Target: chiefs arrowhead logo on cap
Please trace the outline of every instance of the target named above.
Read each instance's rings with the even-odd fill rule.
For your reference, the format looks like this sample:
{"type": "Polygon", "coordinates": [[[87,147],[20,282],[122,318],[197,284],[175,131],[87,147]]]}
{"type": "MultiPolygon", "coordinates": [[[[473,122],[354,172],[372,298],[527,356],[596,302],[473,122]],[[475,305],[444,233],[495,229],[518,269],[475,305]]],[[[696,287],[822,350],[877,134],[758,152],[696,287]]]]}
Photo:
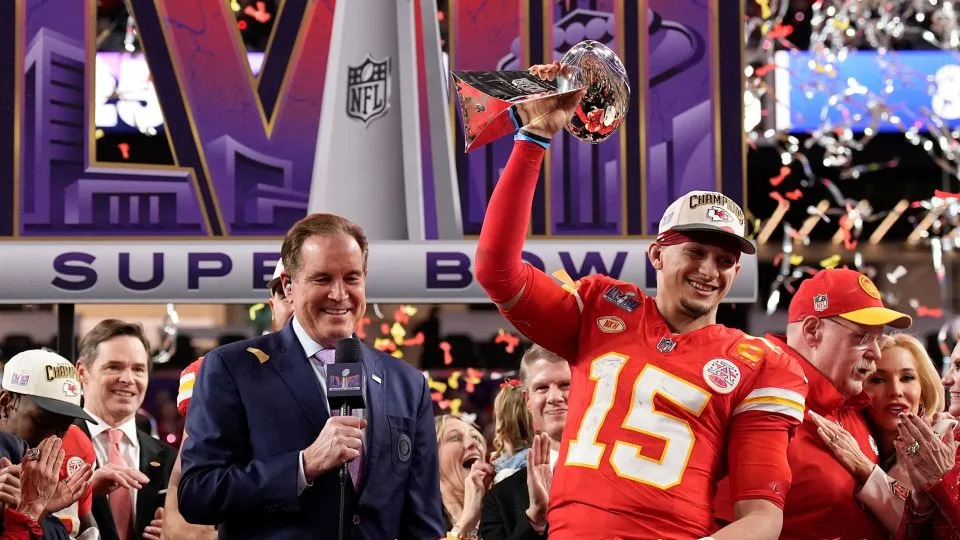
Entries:
{"type": "Polygon", "coordinates": [[[866,276],[861,274],[859,277],[859,283],[864,292],[870,296],[876,299],[880,299],[881,295],[879,291],[872,281],[866,276]]]}

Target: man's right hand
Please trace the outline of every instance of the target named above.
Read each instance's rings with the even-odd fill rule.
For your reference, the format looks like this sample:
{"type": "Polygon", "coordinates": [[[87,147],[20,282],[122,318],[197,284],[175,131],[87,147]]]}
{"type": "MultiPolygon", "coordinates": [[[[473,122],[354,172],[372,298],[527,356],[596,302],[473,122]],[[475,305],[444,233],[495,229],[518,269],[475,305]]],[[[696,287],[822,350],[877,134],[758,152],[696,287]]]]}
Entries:
{"type": "Polygon", "coordinates": [[[149,483],[149,479],[145,474],[138,470],[130,467],[113,464],[106,464],[93,472],[90,482],[91,488],[95,496],[107,495],[120,487],[140,490],[143,484],[149,483]]]}
{"type": "MultiPolygon", "coordinates": [[[[578,92],[561,96],[555,96],[518,103],[517,109],[526,131],[550,139],[569,122],[587,89],[583,89],[578,92]]],[[[540,65],[535,65],[529,68],[530,73],[546,80],[554,80],[559,72],[570,67],[563,67],[557,62],[552,64],[540,65]]]]}
{"type": "Polygon", "coordinates": [[[547,509],[549,502],[549,494],[552,483],[552,470],[550,466],[550,440],[546,433],[535,435],[533,443],[528,453],[527,478],[529,504],[526,513],[532,525],[540,532],[545,525],[547,509]]]}
{"type": "Polygon", "coordinates": [[[367,424],[366,420],[351,416],[332,416],[328,420],[318,437],[312,444],[303,451],[304,472],[307,482],[311,482],[322,473],[341,467],[345,463],[359,457],[362,447],[362,430],[367,424]]]}

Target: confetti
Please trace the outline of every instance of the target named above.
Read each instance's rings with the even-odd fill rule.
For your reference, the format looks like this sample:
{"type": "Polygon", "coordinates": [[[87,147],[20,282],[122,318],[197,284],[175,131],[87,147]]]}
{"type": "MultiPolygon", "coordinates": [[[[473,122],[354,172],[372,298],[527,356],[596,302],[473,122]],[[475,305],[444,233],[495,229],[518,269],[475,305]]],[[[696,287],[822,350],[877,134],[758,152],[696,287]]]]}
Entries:
{"type": "Polygon", "coordinates": [[[771,177],[769,181],[772,186],[777,187],[789,176],[791,172],[791,168],[785,165],[781,167],[780,172],[777,176],[771,177]]]}
{"type": "Polygon", "coordinates": [[[452,346],[448,342],[442,341],[439,345],[440,349],[442,350],[444,354],[443,361],[445,365],[451,365],[453,360],[452,356],[450,352],[452,346]]]}
{"type": "Polygon", "coordinates": [[[906,275],[908,271],[904,266],[898,265],[893,271],[886,274],[887,280],[892,284],[896,284],[898,280],[906,275]]]}
{"type": "Polygon", "coordinates": [[[498,344],[502,343],[505,344],[506,352],[512,354],[520,343],[519,337],[507,332],[502,328],[498,329],[498,334],[493,341],[498,344]]]}
{"type": "Polygon", "coordinates": [[[822,268],[836,268],[841,261],[841,257],[839,254],[835,254],[820,261],[819,264],[822,268]]]}

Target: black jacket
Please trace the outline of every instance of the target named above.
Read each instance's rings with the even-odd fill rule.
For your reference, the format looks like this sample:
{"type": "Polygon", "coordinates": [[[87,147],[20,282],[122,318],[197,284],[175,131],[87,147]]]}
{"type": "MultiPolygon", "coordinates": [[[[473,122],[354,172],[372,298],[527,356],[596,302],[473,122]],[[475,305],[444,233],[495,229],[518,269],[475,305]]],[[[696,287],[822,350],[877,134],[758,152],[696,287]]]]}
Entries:
{"type": "MultiPolygon", "coordinates": [[[[154,438],[138,428],[137,432],[140,449],[140,463],[139,470],[149,478],[149,482],[138,491],[135,512],[136,518],[134,538],[138,539],[142,538],[144,530],[150,523],[158,507],[163,507],[170,476],[177,454],[174,448],[154,438]]],[[[98,526],[102,540],[118,540],[115,524],[108,501],[107,496],[94,496],[92,504],[92,512],[98,526]]],[[[85,421],[79,420],[75,423],[90,437],[89,429],[85,421]]]]}
{"type": "Polygon", "coordinates": [[[538,540],[547,538],[546,530],[543,535],[536,533],[530,524],[526,512],[529,505],[529,497],[527,483],[527,469],[524,467],[496,484],[483,498],[480,528],[480,537],[486,540],[538,540]]]}

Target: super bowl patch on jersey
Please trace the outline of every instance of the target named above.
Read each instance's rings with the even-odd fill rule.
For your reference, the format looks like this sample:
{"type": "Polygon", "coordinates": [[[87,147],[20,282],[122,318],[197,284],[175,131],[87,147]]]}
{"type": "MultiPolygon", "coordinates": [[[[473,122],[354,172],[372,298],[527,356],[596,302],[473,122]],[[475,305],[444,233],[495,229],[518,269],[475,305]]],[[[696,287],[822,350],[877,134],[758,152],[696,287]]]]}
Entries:
{"type": "Polygon", "coordinates": [[[737,386],[741,379],[741,374],[740,370],[734,363],[729,360],[721,358],[711,360],[704,365],[703,372],[704,379],[708,386],[718,393],[727,394],[733,391],[737,386]]]}

